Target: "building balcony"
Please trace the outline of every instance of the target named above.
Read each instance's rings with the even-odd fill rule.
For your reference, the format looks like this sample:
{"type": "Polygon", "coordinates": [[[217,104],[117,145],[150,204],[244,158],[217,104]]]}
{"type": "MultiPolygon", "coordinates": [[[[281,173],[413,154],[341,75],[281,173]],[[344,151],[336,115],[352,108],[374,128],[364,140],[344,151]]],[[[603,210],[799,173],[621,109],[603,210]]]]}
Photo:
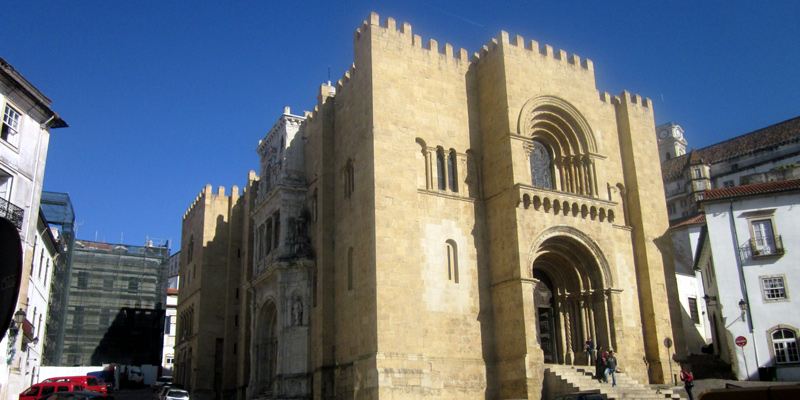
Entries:
{"type": "Polygon", "coordinates": [[[519,199],[519,205],[526,209],[568,217],[587,219],[591,221],[613,223],[615,222],[615,210],[618,204],[611,201],[564,192],[518,184],[517,187],[519,199]]]}
{"type": "Polygon", "coordinates": [[[8,219],[15,226],[21,231],[23,223],[24,215],[24,210],[5,199],[0,198],[0,217],[8,219]]]}
{"type": "Polygon", "coordinates": [[[767,243],[763,245],[759,245],[754,238],[750,238],[749,243],[750,251],[753,258],[776,256],[780,256],[784,254],[784,248],[781,235],[777,235],[771,243],[767,243]]]}

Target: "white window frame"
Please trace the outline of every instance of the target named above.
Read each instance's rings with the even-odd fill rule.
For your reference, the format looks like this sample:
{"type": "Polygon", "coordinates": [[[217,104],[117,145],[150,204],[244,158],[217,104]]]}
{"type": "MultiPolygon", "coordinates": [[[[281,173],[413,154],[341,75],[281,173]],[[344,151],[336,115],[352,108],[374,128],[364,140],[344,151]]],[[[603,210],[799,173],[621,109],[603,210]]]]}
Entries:
{"type": "Polygon", "coordinates": [[[749,227],[751,240],[753,240],[755,249],[759,252],[753,255],[762,256],[767,256],[780,254],[776,239],[778,235],[776,235],[776,227],[773,214],[767,215],[755,216],[748,218],[749,227]]]}
{"type": "Polygon", "coordinates": [[[3,105],[2,121],[0,121],[0,130],[8,126],[9,132],[7,139],[0,139],[0,142],[4,142],[16,150],[19,145],[19,135],[22,129],[24,115],[20,112],[18,108],[13,105],[9,102],[5,102],[3,105]],[[18,117],[13,121],[9,122],[6,117],[9,117],[9,110],[15,113],[18,117]],[[13,126],[11,122],[12,122],[17,126],[13,126]]]}
{"type": "Polygon", "coordinates": [[[800,364],[800,343],[798,343],[798,331],[792,327],[784,325],[780,325],[767,332],[770,345],[770,351],[776,366],[792,366],[800,364]],[[774,339],[774,334],[783,330],[793,333],[794,338],[774,339]],[[786,361],[778,361],[778,352],[785,353],[786,361]],[[791,348],[795,348],[793,352],[790,352],[791,348]]]}
{"type": "Polygon", "coordinates": [[[5,170],[0,168],[0,199],[4,199],[11,202],[14,179],[14,176],[5,170]]]}
{"type": "Polygon", "coordinates": [[[760,276],[759,278],[761,289],[762,297],[765,302],[776,302],[787,301],[789,300],[787,284],[787,281],[784,275],[770,275],[766,276],[760,276]],[[774,280],[777,279],[781,279],[782,288],[767,288],[766,284],[768,280],[774,280]],[[783,289],[783,297],[779,298],[770,298],[767,293],[768,290],[778,290],[783,289]]]}

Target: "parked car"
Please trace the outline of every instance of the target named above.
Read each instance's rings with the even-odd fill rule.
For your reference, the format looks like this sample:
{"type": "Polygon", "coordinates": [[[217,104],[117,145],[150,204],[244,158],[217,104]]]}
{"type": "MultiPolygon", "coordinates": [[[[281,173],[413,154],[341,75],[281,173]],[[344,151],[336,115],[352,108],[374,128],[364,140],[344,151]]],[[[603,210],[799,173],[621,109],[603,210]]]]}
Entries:
{"type": "Polygon", "coordinates": [[[163,386],[170,386],[172,383],[172,376],[162,376],[158,378],[155,381],[152,386],[154,391],[158,392],[163,386]]]}
{"type": "Polygon", "coordinates": [[[167,391],[165,398],[164,396],[164,400],[188,400],[190,399],[189,394],[187,391],[181,389],[177,389],[171,388],[167,391]]]}
{"type": "Polygon", "coordinates": [[[41,399],[44,400],[97,400],[104,399],[107,397],[100,393],[92,391],[76,391],[72,392],[66,392],[56,393],[41,399]]]}
{"type": "Polygon", "coordinates": [[[106,383],[97,378],[92,376],[82,375],[84,376],[76,376],[56,377],[47,379],[41,382],[44,383],[71,382],[83,386],[88,391],[100,393],[106,398],[108,394],[108,389],[106,383]]]}
{"type": "Polygon", "coordinates": [[[163,400],[166,395],[167,392],[171,389],[171,385],[164,385],[156,392],[154,396],[155,400],[163,400]]]}
{"type": "Polygon", "coordinates": [[[66,381],[68,382],[46,382],[35,384],[28,388],[19,395],[19,400],[41,400],[46,398],[46,397],[55,393],[81,391],[85,389],[84,386],[76,383],[66,381]]]}

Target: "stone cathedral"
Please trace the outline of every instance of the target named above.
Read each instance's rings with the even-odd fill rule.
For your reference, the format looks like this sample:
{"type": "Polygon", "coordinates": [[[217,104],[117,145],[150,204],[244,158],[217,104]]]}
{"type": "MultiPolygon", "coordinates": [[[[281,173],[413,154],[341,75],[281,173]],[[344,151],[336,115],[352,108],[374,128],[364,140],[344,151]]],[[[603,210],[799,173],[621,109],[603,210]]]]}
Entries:
{"type": "Polygon", "coordinates": [[[321,84],[314,110],[297,116],[287,108],[257,147],[262,170],[250,173],[244,190],[203,189],[184,216],[181,256],[181,284],[175,378],[198,398],[281,399],[540,399],[547,365],[587,363],[583,347],[586,340],[617,350],[620,365],[639,382],[663,382],[669,373],[665,339],[674,338],[668,294],[675,286],[666,231],[668,227],[651,100],[626,92],[614,96],[596,89],[593,61],[503,31],[474,54],[413,35],[411,25],[373,14],[354,33],[354,64],[336,84],[321,84]]]}

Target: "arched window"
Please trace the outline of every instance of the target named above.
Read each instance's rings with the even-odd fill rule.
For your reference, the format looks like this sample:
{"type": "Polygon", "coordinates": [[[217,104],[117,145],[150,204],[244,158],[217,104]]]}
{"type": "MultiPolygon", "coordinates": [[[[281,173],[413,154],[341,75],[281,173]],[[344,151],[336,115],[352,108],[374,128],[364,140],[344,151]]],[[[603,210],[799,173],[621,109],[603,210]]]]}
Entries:
{"type": "Polygon", "coordinates": [[[783,364],[800,362],[800,353],[798,350],[797,340],[795,332],[790,329],[781,328],[774,331],[771,336],[776,364],[783,364]]]}
{"type": "Polygon", "coordinates": [[[457,167],[457,155],[455,151],[451,149],[449,153],[447,169],[448,169],[449,189],[453,192],[458,192],[458,185],[457,178],[458,180],[457,167]]]}
{"type": "Polygon", "coordinates": [[[437,151],[437,161],[436,163],[437,167],[438,190],[447,190],[446,184],[445,165],[445,157],[443,149],[439,148],[437,151]]]}
{"type": "Polygon", "coordinates": [[[448,276],[448,280],[458,283],[459,281],[458,257],[456,241],[451,240],[447,240],[446,243],[447,270],[448,276]]]}
{"type": "Polygon", "coordinates": [[[532,186],[549,189],[554,189],[553,178],[553,160],[549,150],[544,144],[538,141],[534,140],[532,144],[530,156],[530,164],[532,179],[532,186]]]}

